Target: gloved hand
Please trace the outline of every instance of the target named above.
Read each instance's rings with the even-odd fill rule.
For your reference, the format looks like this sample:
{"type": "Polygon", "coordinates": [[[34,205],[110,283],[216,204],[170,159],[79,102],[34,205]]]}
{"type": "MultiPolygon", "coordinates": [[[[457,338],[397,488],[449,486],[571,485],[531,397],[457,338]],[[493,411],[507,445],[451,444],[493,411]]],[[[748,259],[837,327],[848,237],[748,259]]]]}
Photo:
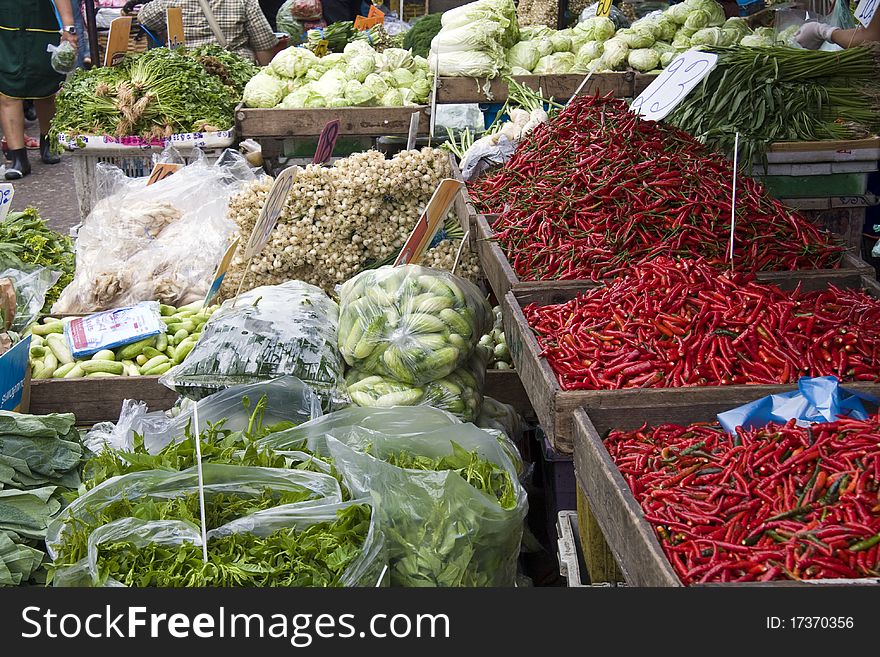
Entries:
{"type": "Polygon", "coordinates": [[[839,28],[819,22],[808,22],[803,25],[795,35],[795,39],[803,48],[811,50],[816,50],[820,48],[824,42],[830,42],[832,33],[839,28]]]}

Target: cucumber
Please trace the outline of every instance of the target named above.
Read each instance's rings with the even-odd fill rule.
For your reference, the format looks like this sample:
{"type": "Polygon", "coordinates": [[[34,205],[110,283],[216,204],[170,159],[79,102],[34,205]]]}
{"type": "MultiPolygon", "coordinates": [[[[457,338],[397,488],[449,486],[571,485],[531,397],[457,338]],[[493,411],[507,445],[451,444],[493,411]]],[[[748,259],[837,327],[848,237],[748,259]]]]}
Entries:
{"type": "Polygon", "coordinates": [[[121,375],[124,371],[124,367],[122,363],[117,361],[97,360],[90,360],[79,363],[79,366],[83,372],[87,375],[98,372],[108,373],[117,375],[121,375]]]}
{"type": "Polygon", "coordinates": [[[184,329],[179,329],[181,330],[176,331],[173,335],[174,344],[179,344],[185,339],[189,336],[189,332],[184,329]]]}
{"type": "Polygon", "coordinates": [[[94,372],[86,374],[86,378],[99,378],[114,377],[119,376],[122,374],[114,374],[116,373],[97,371],[99,372],[94,372]]]}
{"type": "Polygon", "coordinates": [[[155,344],[156,337],[154,336],[127,345],[118,350],[117,354],[120,360],[130,360],[135,358],[142,352],[145,347],[155,344]]]}
{"type": "Polygon", "coordinates": [[[61,364],[66,364],[74,362],[74,360],[66,340],[62,335],[56,334],[52,334],[46,337],[46,344],[61,364]]]}
{"type": "Polygon", "coordinates": [[[401,321],[401,327],[415,333],[440,333],[446,330],[444,321],[432,315],[417,312],[404,316],[401,321]]]}
{"type": "Polygon", "coordinates": [[[143,348],[142,354],[146,356],[148,360],[157,356],[162,355],[162,351],[159,350],[153,347],[147,347],[143,348]]]}
{"type": "Polygon", "coordinates": [[[52,378],[56,367],[46,367],[45,365],[41,365],[33,372],[32,377],[34,379],[47,379],[52,378]]]}
{"type": "Polygon", "coordinates": [[[85,373],[83,371],[82,367],[82,363],[75,363],[75,366],[68,372],[62,378],[79,378],[83,377],[85,373]]]}
{"type": "Polygon", "coordinates": [[[76,365],[74,362],[62,365],[55,370],[51,378],[64,378],[76,365]]]}
{"type": "Polygon", "coordinates": [[[44,346],[45,340],[43,337],[36,335],[32,335],[31,340],[31,347],[38,346],[44,346]]]}
{"type": "Polygon", "coordinates": [[[159,308],[160,310],[160,315],[165,316],[170,316],[176,313],[177,309],[171,306],[164,304],[160,304],[159,308]]]}
{"type": "Polygon", "coordinates": [[[42,359],[45,355],[47,351],[45,347],[41,346],[31,346],[29,350],[29,356],[31,360],[38,359],[42,359]]]}
{"type": "Polygon", "coordinates": [[[100,360],[107,361],[114,361],[116,360],[114,352],[110,350],[102,350],[97,352],[91,356],[91,360],[100,361],[100,360]]]}
{"type": "Polygon", "coordinates": [[[171,361],[165,354],[160,354],[150,359],[142,365],[141,364],[140,370],[141,374],[146,374],[146,372],[160,364],[167,363],[171,361]]]}
{"type": "Polygon", "coordinates": [[[381,407],[385,408],[393,406],[411,406],[416,405],[421,401],[424,396],[424,391],[420,388],[412,388],[407,390],[385,394],[378,398],[372,405],[377,407],[381,407]]]}
{"type": "Polygon", "coordinates": [[[59,334],[63,333],[63,324],[59,321],[48,324],[33,324],[31,327],[32,334],[40,336],[46,336],[55,333],[59,334]]]}
{"type": "Polygon", "coordinates": [[[172,358],[172,362],[176,365],[181,363],[193,349],[196,343],[194,342],[186,342],[181,344],[175,348],[172,358]]]}
{"type": "Polygon", "coordinates": [[[458,313],[451,309],[445,309],[439,312],[440,319],[448,325],[450,330],[466,338],[470,338],[473,332],[472,326],[458,313]]]}
{"type": "Polygon", "coordinates": [[[156,336],[156,348],[159,352],[163,352],[167,349],[169,341],[168,339],[168,335],[164,333],[160,333],[160,334],[156,336]]]}
{"type": "Polygon", "coordinates": [[[50,350],[45,356],[43,360],[43,367],[47,369],[51,369],[53,373],[58,368],[59,362],[55,356],[50,350]]]}
{"type": "Polygon", "coordinates": [[[162,363],[144,372],[144,375],[149,376],[155,376],[163,374],[169,370],[172,366],[172,363],[166,362],[167,363],[162,363]]]}
{"type": "Polygon", "coordinates": [[[148,358],[143,354],[138,354],[135,359],[135,361],[140,367],[148,361],[148,358]]]}
{"type": "Polygon", "coordinates": [[[453,301],[450,297],[430,294],[421,295],[414,300],[413,306],[414,312],[436,315],[442,310],[453,307],[453,301]]]}

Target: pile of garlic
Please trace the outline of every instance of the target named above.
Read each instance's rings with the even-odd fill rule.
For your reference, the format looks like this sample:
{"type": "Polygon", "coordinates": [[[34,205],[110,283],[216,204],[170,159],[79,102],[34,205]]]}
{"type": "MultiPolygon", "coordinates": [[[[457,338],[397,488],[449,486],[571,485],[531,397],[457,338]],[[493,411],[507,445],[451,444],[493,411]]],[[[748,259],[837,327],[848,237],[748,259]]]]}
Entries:
{"type": "MultiPolygon", "coordinates": [[[[308,165],[298,172],[277,224],[265,248],[252,262],[243,289],[247,290],[262,285],[273,285],[289,280],[300,280],[316,285],[331,293],[336,285],[343,282],[371,263],[381,261],[395,253],[403,244],[440,181],[453,175],[448,153],[438,149],[425,148],[400,153],[389,159],[376,150],[351,155],[326,167],[308,165]]],[[[249,237],[271,185],[271,179],[253,183],[229,202],[229,216],[237,225],[244,242],[249,237]]],[[[244,249],[239,249],[224,280],[222,294],[225,299],[234,295],[247,265],[242,256],[244,249]]],[[[452,267],[457,242],[447,262],[452,267]]]]}

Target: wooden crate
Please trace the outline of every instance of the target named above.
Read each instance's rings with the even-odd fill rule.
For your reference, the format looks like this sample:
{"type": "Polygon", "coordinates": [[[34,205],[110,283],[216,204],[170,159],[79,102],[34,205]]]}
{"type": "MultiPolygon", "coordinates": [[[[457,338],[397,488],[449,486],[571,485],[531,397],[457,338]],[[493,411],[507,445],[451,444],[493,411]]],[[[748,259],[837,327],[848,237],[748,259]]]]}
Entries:
{"type": "Polygon", "coordinates": [[[319,135],[326,124],[331,120],[340,119],[340,134],[370,136],[405,135],[409,133],[412,113],[420,113],[418,134],[428,134],[430,123],[426,106],[398,107],[371,107],[288,109],[278,108],[266,109],[246,108],[240,104],[235,111],[237,131],[241,138],[281,138],[319,135]]]}
{"type": "MultiPolygon", "coordinates": [[[[124,399],[131,399],[146,402],[150,411],[170,409],[178,398],[176,392],[160,384],[158,375],[138,377],[116,377],[111,380],[96,378],[66,379],[40,379],[31,381],[29,412],[35,414],[61,413],[68,412],[75,414],[78,425],[88,426],[101,421],[117,421],[124,399]]],[[[509,370],[488,370],[484,393],[497,400],[511,405],[528,420],[535,417],[528,397],[515,371],[509,370]]]]}
{"type": "MultiPolygon", "coordinates": [[[[576,294],[592,288],[597,287],[601,284],[586,279],[572,280],[521,281],[512,267],[504,252],[495,239],[495,235],[489,224],[495,215],[476,215],[473,219],[476,227],[476,249],[488,281],[496,296],[501,300],[510,290],[537,292],[552,290],[553,295],[549,297],[546,303],[556,303],[570,299],[576,294]]],[[[806,290],[819,289],[839,279],[874,275],[874,268],[855,254],[858,252],[854,249],[845,253],[840,268],[767,272],[758,272],[757,277],[760,281],[777,284],[784,287],[788,286],[790,281],[802,281],[806,290]]]]}
{"type": "MultiPolygon", "coordinates": [[[[674,587],[683,585],[668,560],[641,508],[603,444],[602,437],[612,428],[627,430],[637,428],[646,422],[650,424],[668,423],[687,424],[692,422],[713,420],[716,414],[737,405],[725,400],[690,397],[690,403],[675,406],[659,407],[651,405],[633,406],[625,408],[577,409],[573,415],[575,434],[575,467],[578,484],[587,497],[591,510],[628,585],[674,587]]],[[[802,583],[804,585],[842,584],[879,585],[880,578],[817,580],[802,583]]],[[[797,585],[801,583],[785,581],[760,583],[726,584],[722,586],[776,586],[797,585]]],[[[755,386],[747,402],[766,395],[755,386]]],[[[689,390],[679,393],[684,398],[689,397],[689,390]]]]}
{"type": "MultiPolygon", "coordinates": [[[[569,454],[573,451],[574,428],[573,411],[578,408],[596,409],[656,407],[661,414],[668,408],[703,403],[718,402],[728,407],[733,407],[759,397],[791,389],[791,385],[751,385],[705,386],[681,388],[644,388],[617,390],[592,390],[564,391],[547,361],[541,354],[541,348],[521,309],[529,303],[547,304],[569,299],[576,295],[577,291],[567,291],[530,289],[509,292],[504,298],[502,309],[506,340],[516,369],[533,406],[542,428],[556,451],[569,454]]],[[[862,287],[880,298],[880,285],[875,280],[859,276],[836,279],[835,284],[844,287],[862,287]]],[[[880,391],[878,384],[857,382],[845,384],[850,388],[875,393],[880,391]]]]}
{"type": "MultiPolygon", "coordinates": [[[[437,86],[437,104],[470,103],[504,103],[508,97],[508,86],[502,79],[496,78],[491,80],[460,77],[440,77],[437,86]]],[[[631,98],[637,95],[654,80],[655,76],[629,72],[595,73],[581,91],[581,95],[596,94],[606,95],[610,93],[619,98],[631,98]]],[[[515,81],[536,91],[540,89],[544,98],[551,98],[559,102],[567,102],[583,82],[586,76],[581,74],[562,74],[560,75],[541,75],[513,76],[515,81]]]]}
{"type": "Polygon", "coordinates": [[[591,582],[615,584],[624,581],[623,575],[598,523],[595,514],[591,511],[587,497],[578,484],[576,495],[576,513],[578,521],[578,536],[591,582]]]}

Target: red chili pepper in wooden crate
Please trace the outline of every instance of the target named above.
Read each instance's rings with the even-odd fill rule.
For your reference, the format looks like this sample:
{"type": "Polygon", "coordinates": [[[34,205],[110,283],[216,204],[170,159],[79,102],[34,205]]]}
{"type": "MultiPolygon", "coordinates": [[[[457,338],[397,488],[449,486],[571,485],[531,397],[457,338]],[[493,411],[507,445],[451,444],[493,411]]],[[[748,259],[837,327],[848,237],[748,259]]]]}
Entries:
{"type": "Polygon", "coordinates": [[[547,306],[527,305],[523,312],[563,390],[744,384],[749,383],[783,384],[796,382],[801,376],[836,375],[840,380],[880,381],[880,300],[860,291],[831,286],[823,292],[784,291],[776,286],[757,283],[751,274],[720,272],[703,261],[682,261],[660,258],[641,264],[604,287],[593,289],[563,304],[547,306]]]}
{"type": "Polygon", "coordinates": [[[791,579],[880,577],[880,416],[863,421],[846,418],[802,429],[792,421],[748,431],[739,429],[734,437],[723,432],[717,425],[695,424],[685,427],[670,424],[633,431],[611,431],[604,444],[630,487],[672,565],[684,584],[718,581],[740,582],[791,579]]]}
{"type": "MultiPolygon", "coordinates": [[[[581,96],[573,99],[557,117],[531,131],[502,170],[469,184],[469,193],[480,213],[499,214],[492,227],[515,272],[522,280],[573,279],[601,280],[624,273],[629,265],[660,256],[685,257],[703,256],[718,265],[730,266],[727,258],[732,196],[732,165],[677,128],[636,117],[623,101],[609,97],[581,96]]],[[[785,208],[751,178],[738,177],[734,262],[738,270],[749,271],[784,270],[838,267],[843,249],[826,233],[821,232],[801,215],[785,208]]]]}

